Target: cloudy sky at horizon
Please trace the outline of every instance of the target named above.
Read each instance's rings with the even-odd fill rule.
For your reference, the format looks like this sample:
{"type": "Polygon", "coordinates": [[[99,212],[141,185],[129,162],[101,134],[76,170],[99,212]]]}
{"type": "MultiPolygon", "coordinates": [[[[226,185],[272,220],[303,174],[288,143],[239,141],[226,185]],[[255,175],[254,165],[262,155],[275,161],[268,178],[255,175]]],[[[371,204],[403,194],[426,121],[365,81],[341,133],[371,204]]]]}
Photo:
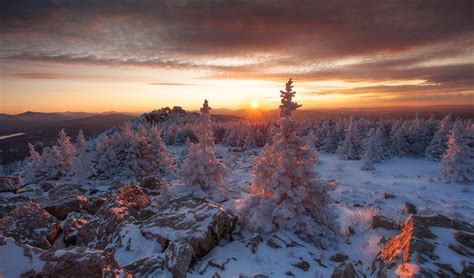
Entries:
{"type": "Polygon", "coordinates": [[[474,104],[474,30],[473,26],[474,10],[472,1],[258,1],[61,1],[7,1],[0,2],[1,113],[19,113],[27,110],[40,111],[146,111],[157,107],[178,105],[195,110],[207,97],[215,108],[246,108],[251,101],[256,101],[264,108],[274,108],[278,100],[278,92],[288,77],[294,78],[298,101],[308,108],[474,104]]]}

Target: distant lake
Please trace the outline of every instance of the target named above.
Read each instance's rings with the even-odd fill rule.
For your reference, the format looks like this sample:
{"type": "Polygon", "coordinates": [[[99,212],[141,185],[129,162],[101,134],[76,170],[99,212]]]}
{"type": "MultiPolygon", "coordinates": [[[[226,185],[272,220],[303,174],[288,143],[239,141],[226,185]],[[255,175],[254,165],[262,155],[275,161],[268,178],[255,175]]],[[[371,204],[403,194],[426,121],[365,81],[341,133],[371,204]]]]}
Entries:
{"type": "Polygon", "coordinates": [[[20,136],[25,134],[27,133],[17,133],[13,134],[0,136],[0,140],[1,140],[13,137],[20,136]]]}

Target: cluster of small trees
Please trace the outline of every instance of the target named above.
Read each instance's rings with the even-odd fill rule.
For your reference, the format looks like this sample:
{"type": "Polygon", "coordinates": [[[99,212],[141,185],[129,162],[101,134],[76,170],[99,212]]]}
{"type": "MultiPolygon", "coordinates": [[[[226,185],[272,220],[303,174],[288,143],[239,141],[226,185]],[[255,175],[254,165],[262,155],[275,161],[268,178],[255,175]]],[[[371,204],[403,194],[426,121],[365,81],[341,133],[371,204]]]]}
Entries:
{"type": "Polygon", "coordinates": [[[83,173],[79,173],[82,167],[77,165],[82,164],[82,157],[86,143],[85,142],[83,132],[81,130],[77,136],[77,140],[76,144],[77,148],[71,143],[71,139],[67,135],[63,129],[59,133],[57,141],[52,147],[47,147],[43,148],[42,153],[37,152],[32,144],[29,144],[30,156],[23,170],[23,175],[26,181],[35,181],[39,179],[44,179],[55,180],[67,176],[76,174],[83,175],[83,173]]]}
{"type": "Polygon", "coordinates": [[[30,155],[24,168],[22,174],[27,182],[33,182],[41,180],[56,180],[66,177],[71,177],[81,181],[91,178],[113,179],[118,178],[132,178],[141,177],[152,174],[165,174],[173,170],[173,162],[160,135],[159,129],[155,127],[146,127],[140,124],[134,131],[130,123],[126,123],[110,135],[105,134],[100,137],[91,145],[86,142],[83,132],[79,131],[74,145],[64,130],[60,131],[56,144],[51,147],[44,147],[41,154],[34,149],[33,145],[29,143],[30,155]]]}

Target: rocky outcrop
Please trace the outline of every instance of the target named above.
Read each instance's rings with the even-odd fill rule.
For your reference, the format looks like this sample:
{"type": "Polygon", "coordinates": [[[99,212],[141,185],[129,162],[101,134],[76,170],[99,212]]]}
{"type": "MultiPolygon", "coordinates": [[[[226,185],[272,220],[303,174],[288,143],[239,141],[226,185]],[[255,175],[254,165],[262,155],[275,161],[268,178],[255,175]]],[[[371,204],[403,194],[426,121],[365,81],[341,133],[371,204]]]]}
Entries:
{"type": "Polygon", "coordinates": [[[119,188],[117,194],[105,202],[97,212],[94,218],[83,226],[79,231],[77,235],[77,245],[81,245],[99,249],[105,249],[108,243],[112,242],[112,238],[128,220],[129,221],[133,222],[142,217],[145,218],[143,209],[151,203],[147,196],[139,187],[130,185],[119,188]]]}
{"type": "Polygon", "coordinates": [[[84,210],[93,215],[97,213],[102,206],[104,205],[107,200],[107,198],[103,197],[95,197],[93,198],[89,198],[89,201],[86,205],[85,203],[84,210]]]}
{"type": "Polygon", "coordinates": [[[472,271],[472,255],[474,251],[471,244],[471,240],[474,240],[474,226],[462,221],[454,220],[442,215],[437,214],[425,216],[421,215],[410,215],[404,222],[400,233],[388,241],[382,248],[380,252],[372,264],[372,273],[376,273],[378,277],[393,276],[456,276],[462,276],[472,271]],[[451,252],[456,253],[463,258],[461,262],[462,268],[446,264],[442,257],[450,255],[445,252],[451,252]],[[453,238],[457,241],[454,243],[448,239],[453,238]]]}
{"type": "Polygon", "coordinates": [[[67,216],[70,213],[81,210],[85,206],[88,201],[88,199],[76,186],[72,185],[71,186],[65,185],[67,186],[59,186],[56,188],[50,190],[48,194],[48,199],[41,206],[52,215],[60,220],[64,220],[67,216]]]}
{"type": "Polygon", "coordinates": [[[162,186],[162,182],[160,178],[155,176],[150,176],[152,177],[146,177],[141,180],[140,187],[147,190],[152,191],[157,191],[159,192],[162,186]]]}
{"type": "Polygon", "coordinates": [[[112,254],[99,250],[89,249],[85,247],[71,247],[63,249],[52,248],[46,251],[44,250],[15,242],[12,238],[7,238],[0,236],[0,254],[2,258],[9,258],[12,260],[4,259],[0,260],[0,276],[11,277],[91,277],[130,277],[132,276],[119,267],[112,254]]]}
{"type": "Polygon", "coordinates": [[[18,191],[20,187],[21,179],[20,177],[0,177],[0,192],[14,192],[18,191]]]}
{"type": "Polygon", "coordinates": [[[147,238],[157,240],[162,246],[166,247],[164,253],[166,261],[166,266],[175,277],[184,277],[189,268],[193,262],[209,253],[223,238],[228,240],[238,218],[218,205],[202,199],[182,198],[178,198],[165,203],[157,208],[157,212],[152,216],[144,221],[140,228],[142,234],[147,238]]]}
{"type": "Polygon", "coordinates": [[[7,216],[0,218],[0,235],[14,238],[17,242],[29,244],[41,248],[46,249],[50,248],[55,239],[56,239],[61,228],[59,221],[54,217],[34,203],[32,202],[26,202],[9,212],[7,216]]]}

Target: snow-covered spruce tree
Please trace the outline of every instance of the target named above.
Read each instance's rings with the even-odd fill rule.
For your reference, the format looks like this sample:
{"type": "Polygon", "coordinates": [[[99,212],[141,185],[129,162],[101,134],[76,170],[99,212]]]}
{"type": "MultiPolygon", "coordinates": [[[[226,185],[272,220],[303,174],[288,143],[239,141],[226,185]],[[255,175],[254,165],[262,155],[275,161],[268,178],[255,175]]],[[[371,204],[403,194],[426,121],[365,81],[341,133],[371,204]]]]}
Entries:
{"type": "Polygon", "coordinates": [[[451,114],[449,114],[440,121],[438,129],[434,135],[433,138],[428,146],[425,151],[425,155],[428,159],[433,160],[439,160],[444,153],[446,152],[447,148],[447,144],[449,133],[452,127],[451,114]]]}
{"type": "Polygon", "coordinates": [[[377,162],[383,159],[383,146],[381,140],[381,136],[380,132],[377,132],[380,128],[377,128],[377,131],[372,127],[369,132],[368,137],[364,143],[364,151],[362,157],[362,163],[361,170],[369,171],[370,170],[375,170],[375,167],[373,165],[374,162],[377,162]]]}
{"type": "Polygon", "coordinates": [[[406,154],[408,150],[409,145],[407,141],[404,129],[405,129],[405,125],[400,122],[402,121],[398,121],[397,123],[393,125],[391,131],[390,135],[391,139],[391,151],[393,155],[402,156],[406,154]]]}
{"type": "Polygon", "coordinates": [[[35,150],[34,146],[30,143],[28,143],[30,157],[28,158],[25,166],[22,170],[21,175],[23,178],[24,182],[28,183],[36,181],[43,173],[42,172],[41,155],[35,150]]]}
{"type": "MultiPolygon", "coordinates": [[[[76,151],[74,146],[71,142],[71,138],[67,135],[63,128],[58,134],[57,145],[57,154],[54,150],[53,157],[59,161],[55,161],[56,167],[55,171],[57,171],[57,176],[66,176],[70,174],[73,166],[75,154],[76,151]]],[[[53,152],[54,145],[51,150],[53,152]]]]}
{"type": "Polygon", "coordinates": [[[286,89],[281,92],[280,118],[275,127],[273,139],[273,144],[265,146],[261,157],[257,159],[254,171],[254,180],[250,190],[256,195],[247,200],[241,209],[241,214],[249,228],[256,231],[268,232],[280,229],[285,229],[293,231],[303,239],[317,241],[318,235],[337,230],[336,217],[329,205],[332,201],[328,193],[332,188],[320,181],[319,176],[314,170],[316,162],[315,149],[307,146],[302,138],[297,135],[298,124],[291,118],[291,112],[301,106],[292,100],[295,94],[291,80],[286,83],[286,89]]]}
{"type": "Polygon", "coordinates": [[[346,160],[354,160],[359,159],[362,152],[361,147],[361,139],[359,130],[358,125],[358,120],[353,116],[351,116],[348,128],[347,127],[344,141],[338,146],[337,153],[340,158],[346,160]]]}
{"type": "Polygon", "coordinates": [[[73,174],[78,181],[82,181],[92,176],[93,174],[93,168],[91,160],[92,158],[91,153],[89,152],[87,144],[82,130],[80,130],[76,138],[75,147],[76,152],[72,169],[73,174]]]}
{"type": "Polygon", "coordinates": [[[448,141],[448,148],[445,154],[443,155],[439,165],[440,175],[440,179],[448,183],[461,183],[474,181],[474,161],[472,151],[469,147],[467,147],[463,141],[463,129],[461,121],[457,120],[450,133],[448,141]]]}
{"type": "Polygon", "coordinates": [[[156,173],[163,174],[169,173],[169,172],[174,170],[173,160],[167,150],[166,146],[161,137],[161,131],[155,125],[148,130],[147,139],[148,142],[151,146],[151,152],[153,156],[152,161],[152,166],[156,173]]]}
{"type": "Polygon", "coordinates": [[[211,120],[209,112],[211,109],[208,104],[208,100],[205,100],[203,106],[200,110],[201,114],[200,120],[194,131],[198,139],[198,143],[190,143],[187,152],[187,156],[184,160],[180,175],[181,174],[183,181],[186,185],[202,190],[195,191],[195,195],[201,197],[199,194],[203,191],[207,193],[210,197],[216,201],[220,201],[224,199],[222,194],[224,177],[228,169],[221,163],[217,159],[214,152],[214,140],[210,122],[211,120]]]}

